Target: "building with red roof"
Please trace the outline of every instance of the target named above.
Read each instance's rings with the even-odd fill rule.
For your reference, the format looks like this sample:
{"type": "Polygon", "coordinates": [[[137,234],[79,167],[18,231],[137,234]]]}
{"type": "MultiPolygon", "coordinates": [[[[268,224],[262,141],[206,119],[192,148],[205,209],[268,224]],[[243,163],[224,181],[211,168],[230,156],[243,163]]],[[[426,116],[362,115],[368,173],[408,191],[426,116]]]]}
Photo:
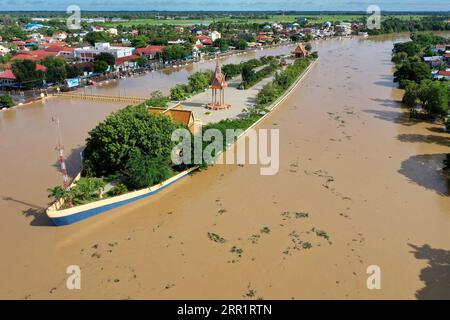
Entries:
{"type": "MultiPolygon", "coordinates": [[[[10,68],[0,72],[0,87],[19,87],[22,85],[16,81],[16,77],[13,72],[10,68]]],[[[44,71],[44,72],[48,69],[44,66],[39,64],[36,65],[36,70],[39,71],[44,71]]]]}
{"type": "Polygon", "coordinates": [[[59,57],[63,58],[67,60],[73,60],[74,58],[74,54],[75,48],[64,46],[50,46],[45,49],[46,52],[55,53],[56,53],[56,56],[59,57]]]}
{"type": "Polygon", "coordinates": [[[47,57],[51,56],[55,56],[58,54],[54,52],[49,52],[42,50],[35,50],[33,51],[23,51],[12,58],[12,60],[24,60],[39,61],[43,60],[47,57]]]}
{"type": "Polygon", "coordinates": [[[127,67],[131,65],[130,63],[139,58],[140,57],[136,55],[133,55],[124,57],[116,58],[115,66],[118,67],[122,69],[124,69],[124,67],[127,67]]]}
{"type": "Polygon", "coordinates": [[[447,70],[443,71],[444,70],[440,71],[439,70],[438,76],[439,74],[438,78],[440,79],[444,79],[443,78],[447,80],[450,80],[450,69],[447,70]]]}
{"type": "Polygon", "coordinates": [[[166,47],[167,46],[150,45],[144,48],[140,48],[136,49],[135,53],[140,55],[148,60],[153,60],[159,58],[162,53],[166,47]]]}

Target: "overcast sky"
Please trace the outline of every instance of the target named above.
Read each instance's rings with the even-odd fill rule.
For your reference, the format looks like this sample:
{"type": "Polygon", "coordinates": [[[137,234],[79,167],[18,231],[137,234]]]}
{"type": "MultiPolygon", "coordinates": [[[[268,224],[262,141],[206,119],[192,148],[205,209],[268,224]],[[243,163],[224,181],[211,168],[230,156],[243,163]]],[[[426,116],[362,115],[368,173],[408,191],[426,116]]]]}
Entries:
{"type": "Polygon", "coordinates": [[[0,0],[0,10],[66,10],[67,6],[74,4],[79,5],[82,10],[136,10],[140,11],[145,10],[167,10],[172,11],[176,10],[180,11],[199,10],[292,10],[304,11],[321,10],[335,10],[365,11],[370,4],[378,4],[382,10],[391,11],[450,11],[450,0],[340,0],[0,0]]]}

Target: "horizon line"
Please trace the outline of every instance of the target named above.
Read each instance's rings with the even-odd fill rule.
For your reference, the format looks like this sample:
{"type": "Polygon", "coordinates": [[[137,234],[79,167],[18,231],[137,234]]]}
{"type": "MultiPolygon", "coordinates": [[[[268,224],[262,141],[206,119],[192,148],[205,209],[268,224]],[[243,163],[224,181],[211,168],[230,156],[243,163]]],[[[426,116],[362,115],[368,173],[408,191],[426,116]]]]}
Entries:
{"type": "MultiPolygon", "coordinates": [[[[200,13],[214,12],[219,13],[217,12],[228,13],[234,12],[257,13],[285,13],[283,14],[292,13],[362,13],[367,14],[367,12],[363,10],[241,10],[237,9],[233,10],[102,10],[82,9],[82,11],[93,12],[136,12],[143,13],[150,12],[155,13],[159,12],[170,13],[193,13],[202,12],[200,13]]],[[[450,14],[450,10],[444,11],[446,10],[384,10],[381,12],[388,13],[445,13],[450,14]]],[[[14,10],[0,10],[0,13],[7,12],[59,12],[66,13],[66,10],[25,10],[18,9],[14,10]]]]}

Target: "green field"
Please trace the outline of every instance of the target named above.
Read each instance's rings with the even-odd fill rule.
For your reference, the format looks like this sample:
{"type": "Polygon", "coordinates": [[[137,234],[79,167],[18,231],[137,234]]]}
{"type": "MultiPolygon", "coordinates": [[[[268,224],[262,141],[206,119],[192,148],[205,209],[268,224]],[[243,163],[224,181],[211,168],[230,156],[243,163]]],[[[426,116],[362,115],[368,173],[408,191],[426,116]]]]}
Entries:
{"type": "MultiPolygon", "coordinates": [[[[114,27],[120,25],[126,26],[141,25],[176,25],[185,26],[202,24],[207,25],[213,22],[224,22],[247,23],[256,23],[260,24],[277,22],[282,23],[295,23],[299,17],[307,18],[309,23],[323,23],[327,21],[333,22],[342,21],[350,22],[360,20],[360,19],[368,16],[364,15],[328,15],[324,14],[322,15],[273,15],[265,19],[261,18],[256,18],[242,17],[237,16],[233,17],[226,17],[206,19],[189,19],[185,20],[181,19],[158,19],[154,18],[136,19],[124,22],[106,23],[102,25],[108,27],[114,27]]],[[[422,17],[418,15],[395,15],[396,18],[407,20],[412,19],[418,19],[422,17]]],[[[386,18],[387,16],[382,17],[386,18]]]]}

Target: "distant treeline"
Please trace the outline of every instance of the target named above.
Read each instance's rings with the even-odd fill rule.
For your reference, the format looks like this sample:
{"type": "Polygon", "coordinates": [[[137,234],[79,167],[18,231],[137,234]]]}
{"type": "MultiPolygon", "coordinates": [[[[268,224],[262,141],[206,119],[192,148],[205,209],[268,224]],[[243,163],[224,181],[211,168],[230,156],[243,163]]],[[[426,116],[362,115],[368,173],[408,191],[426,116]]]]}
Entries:
{"type": "Polygon", "coordinates": [[[445,20],[449,17],[439,16],[430,16],[428,17],[415,18],[407,19],[400,19],[397,17],[389,17],[383,20],[381,24],[381,29],[367,30],[370,35],[384,34],[389,33],[407,32],[430,31],[443,31],[450,30],[450,23],[445,20]]]}
{"type": "MultiPolygon", "coordinates": [[[[87,18],[100,17],[139,19],[148,18],[154,18],[162,16],[171,17],[204,18],[237,17],[266,18],[275,15],[297,16],[298,15],[315,16],[320,15],[324,16],[343,15],[366,15],[366,11],[243,11],[156,11],[95,11],[83,10],[83,17],[87,18]]],[[[66,15],[66,11],[0,11],[0,15],[8,15],[16,17],[38,17],[51,18],[60,17],[66,15]]],[[[383,16],[403,16],[407,15],[418,16],[450,16],[450,11],[388,11],[383,11],[383,16]]]]}

